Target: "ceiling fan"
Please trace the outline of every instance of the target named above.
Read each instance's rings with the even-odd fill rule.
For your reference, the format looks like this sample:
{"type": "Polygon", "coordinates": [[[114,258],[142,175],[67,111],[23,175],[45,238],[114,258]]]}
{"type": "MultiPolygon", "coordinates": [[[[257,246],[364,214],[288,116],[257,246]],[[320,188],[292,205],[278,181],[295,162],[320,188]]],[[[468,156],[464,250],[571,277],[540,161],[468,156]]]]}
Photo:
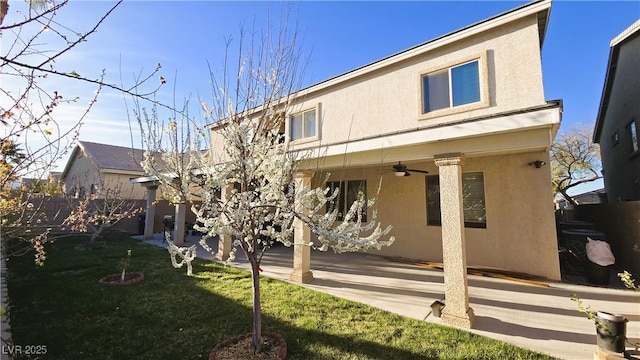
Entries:
{"type": "Polygon", "coordinates": [[[400,163],[402,162],[398,162],[398,164],[393,166],[394,174],[394,175],[400,177],[405,176],[409,176],[412,174],[409,172],[417,172],[421,173],[428,174],[428,171],[415,169],[409,169],[404,165],[400,163]]]}

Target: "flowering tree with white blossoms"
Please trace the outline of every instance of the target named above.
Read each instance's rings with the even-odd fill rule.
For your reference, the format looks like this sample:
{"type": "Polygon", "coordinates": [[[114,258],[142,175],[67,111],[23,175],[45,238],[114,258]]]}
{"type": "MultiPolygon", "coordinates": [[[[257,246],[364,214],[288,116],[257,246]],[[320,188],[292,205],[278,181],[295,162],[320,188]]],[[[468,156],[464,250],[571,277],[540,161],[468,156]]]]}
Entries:
{"type": "MultiPolygon", "coordinates": [[[[209,134],[183,116],[178,127],[172,119],[169,124],[159,124],[142,110],[135,112],[146,136],[148,158],[142,165],[149,174],[157,176],[162,185],[186,198],[198,195],[203,204],[192,207],[199,224],[194,228],[205,234],[199,244],[208,249],[206,240],[215,236],[229,236],[233,239],[232,260],[239,247],[251,266],[253,289],[253,329],[252,346],[257,353],[261,348],[261,334],[260,264],[263,256],[274,242],[310,246],[322,250],[332,249],[336,252],[361,251],[390,245],[395,239],[389,235],[392,226],[382,227],[377,220],[377,212],[373,208],[368,222],[363,219],[365,208],[375,206],[374,199],[365,199],[363,192],[340,221],[337,207],[332,206],[338,195],[338,189],[300,187],[295,181],[295,174],[303,170],[300,165],[306,154],[290,149],[288,138],[280,132],[288,116],[295,111],[295,102],[301,99],[296,91],[299,86],[299,58],[295,41],[284,25],[275,36],[267,32],[258,42],[243,48],[242,36],[240,43],[237,70],[231,71],[225,58],[225,75],[218,77],[212,74],[212,103],[201,102],[213,133],[209,134]],[[318,239],[318,244],[301,244],[293,236],[295,218],[308,226],[318,239]],[[181,173],[197,183],[199,191],[176,179],[181,173]],[[200,151],[202,143],[209,135],[214,139],[210,151],[200,151]],[[166,141],[180,135],[190,137],[190,142],[166,141]],[[165,156],[154,156],[152,152],[164,150],[165,156]],[[224,149],[217,152],[212,149],[224,149]]],[[[173,264],[177,266],[190,262],[194,257],[196,245],[188,248],[179,248],[169,241],[173,264]],[[175,259],[176,255],[183,260],[180,264],[175,259]]]]}

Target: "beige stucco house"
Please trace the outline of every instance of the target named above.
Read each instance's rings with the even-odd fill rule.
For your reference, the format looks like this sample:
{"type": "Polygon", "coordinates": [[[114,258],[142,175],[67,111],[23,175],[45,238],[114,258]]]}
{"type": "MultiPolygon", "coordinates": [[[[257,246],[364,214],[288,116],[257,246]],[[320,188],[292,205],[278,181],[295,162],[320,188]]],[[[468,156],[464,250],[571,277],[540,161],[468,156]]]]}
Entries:
{"type": "MultiPolygon", "coordinates": [[[[442,262],[446,237],[456,233],[466,252],[466,260],[469,265],[502,269],[536,275],[552,279],[560,279],[548,150],[560,124],[562,110],[561,101],[547,101],[544,95],[541,53],[551,6],[550,0],[530,3],[304,89],[295,95],[295,113],[289,117],[284,131],[293,149],[308,151],[300,181],[314,185],[322,185],[327,173],[331,174],[328,186],[342,186],[345,206],[349,207],[350,195],[363,188],[372,197],[382,176],[382,189],[377,201],[378,221],[394,226],[395,244],[378,252],[383,255],[442,262]],[[461,208],[464,220],[446,218],[447,214],[456,214],[456,209],[445,203],[443,195],[464,198],[461,208]],[[428,173],[409,171],[406,175],[403,166],[428,173]]],[[[212,147],[214,151],[221,143],[214,125],[212,147]]]]}
{"type": "Polygon", "coordinates": [[[131,183],[129,179],[144,176],[144,171],[140,165],[143,158],[143,151],[138,149],[83,141],[79,141],[73,151],[60,177],[63,186],[63,190],[66,194],[77,197],[82,197],[92,194],[100,198],[101,188],[119,189],[121,197],[127,199],[146,199],[146,189],[131,183]]]}
{"type": "MultiPolygon", "coordinates": [[[[442,315],[444,323],[466,327],[472,326],[473,310],[469,305],[466,272],[467,265],[507,270],[559,280],[560,274],[548,151],[561,122],[562,101],[547,101],[544,95],[541,54],[552,1],[535,1],[296,92],[293,96],[294,112],[288,115],[282,132],[291,149],[306,154],[295,177],[298,186],[324,186],[341,188],[339,204],[347,209],[360,190],[373,197],[381,178],[383,183],[376,204],[379,222],[393,225],[394,244],[377,252],[382,255],[444,263],[446,306],[442,315]]],[[[310,247],[304,245],[314,240],[311,231],[296,219],[292,281],[312,281],[310,247]]],[[[211,151],[223,155],[223,122],[211,125],[211,151]]],[[[149,188],[148,208],[151,212],[157,179],[150,177],[132,180],[149,188]]],[[[228,236],[220,236],[217,258],[226,259],[232,246],[228,236]]]]}

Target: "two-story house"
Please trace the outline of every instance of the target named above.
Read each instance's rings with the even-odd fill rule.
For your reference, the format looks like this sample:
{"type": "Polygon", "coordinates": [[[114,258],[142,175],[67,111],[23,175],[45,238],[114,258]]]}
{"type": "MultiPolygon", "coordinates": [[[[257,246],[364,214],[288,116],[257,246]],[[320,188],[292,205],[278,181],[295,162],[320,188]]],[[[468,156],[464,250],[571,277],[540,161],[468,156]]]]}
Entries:
{"type": "Polygon", "coordinates": [[[637,21],[611,41],[609,58],[601,101],[593,136],[594,142],[599,143],[601,154],[605,187],[609,202],[630,201],[640,201],[640,57],[640,21],[637,21]]]}
{"type": "MultiPolygon", "coordinates": [[[[394,244],[377,252],[382,255],[416,259],[443,263],[447,304],[442,316],[446,323],[466,327],[473,326],[473,310],[469,307],[466,272],[467,265],[500,269],[560,280],[560,273],[552,198],[549,150],[560,124],[562,109],[561,101],[546,101],[544,95],[541,52],[552,3],[548,0],[530,3],[299,91],[293,97],[295,113],[288,115],[283,131],[291,148],[306,153],[296,180],[299,186],[321,185],[341,189],[338,205],[348,209],[359,191],[375,196],[380,177],[384,180],[376,204],[380,223],[393,225],[394,244]]],[[[296,228],[292,281],[312,281],[309,248],[301,244],[314,242],[313,233],[296,228]]],[[[222,154],[221,130],[225,124],[213,125],[211,150],[222,154]]],[[[218,255],[224,258],[232,243],[228,239],[219,244],[218,255]]]]}
{"type": "MultiPolygon", "coordinates": [[[[360,189],[374,196],[380,176],[383,181],[377,204],[378,218],[383,224],[392,224],[395,244],[378,252],[384,255],[442,262],[447,236],[462,237],[468,264],[542,276],[551,279],[560,279],[552,198],[549,149],[561,121],[562,106],[560,101],[547,101],[544,96],[541,53],[551,6],[550,0],[530,3],[448,34],[304,89],[295,94],[295,107],[298,111],[289,117],[284,130],[292,148],[310,152],[300,168],[306,169],[304,182],[318,186],[330,172],[328,187],[341,187],[346,208],[360,189]],[[445,201],[445,197],[462,198],[462,219],[455,218],[457,205],[445,201]],[[444,231],[450,225],[457,229],[444,231]]],[[[221,143],[214,124],[212,150],[222,152],[221,143]]]]}
{"type": "MultiPolygon", "coordinates": [[[[341,189],[338,205],[347,209],[360,190],[373,197],[382,178],[382,186],[377,198],[378,221],[393,225],[394,244],[377,252],[382,255],[444,263],[446,305],[442,320],[450,324],[471,327],[474,314],[468,303],[466,265],[500,269],[560,280],[560,274],[549,162],[549,149],[561,122],[562,106],[561,101],[547,101],[544,95],[541,53],[551,9],[551,0],[532,2],[301,90],[292,95],[295,112],[287,116],[282,132],[291,149],[306,153],[295,179],[300,186],[324,186],[341,189]]],[[[302,282],[311,281],[309,244],[314,236],[297,222],[292,280],[302,282]]],[[[224,122],[211,125],[211,152],[223,154],[224,122]]],[[[222,235],[217,257],[227,258],[232,242],[222,235]]],[[[155,178],[141,178],[133,181],[154,186],[155,178]]]]}
{"type": "Polygon", "coordinates": [[[640,147],[640,19],[623,31],[611,41],[609,57],[604,84],[593,136],[594,142],[599,143],[600,148],[607,202],[602,207],[581,209],[584,219],[597,223],[606,231],[618,265],[636,275],[640,273],[639,254],[633,250],[639,240],[640,230],[640,147]]]}

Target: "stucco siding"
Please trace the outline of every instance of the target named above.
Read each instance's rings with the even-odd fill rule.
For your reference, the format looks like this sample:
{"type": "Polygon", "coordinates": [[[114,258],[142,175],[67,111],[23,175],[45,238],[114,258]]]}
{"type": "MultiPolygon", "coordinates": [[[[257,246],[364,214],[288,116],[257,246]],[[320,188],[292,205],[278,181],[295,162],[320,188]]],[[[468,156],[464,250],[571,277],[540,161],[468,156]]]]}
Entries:
{"type": "MultiPolygon", "coordinates": [[[[329,181],[348,180],[366,180],[368,197],[375,196],[379,180],[383,180],[377,203],[378,219],[383,226],[392,225],[396,242],[378,254],[439,262],[443,260],[442,231],[440,226],[427,225],[427,201],[424,175],[419,173],[406,177],[395,177],[391,167],[399,161],[411,168],[427,170],[437,176],[439,169],[433,162],[435,156],[450,153],[461,153],[465,159],[462,172],[483,172],[487,219],[486,228],[465,228],[467,264],[532,274],[556,280],[560,277],[549,165],[536,168],[527,164],[538,159],[549,164],[549,147],[560,123],[561,104],[545,102],[542,75],[538,13],[487,26],[478,25],[472,35],[458,36],[454,34],[446,41],[398,56],[389,58],[303,90],[304,96],[296,98],[291,113],[317,108],[318,138],[289,143],[293,149],[309,150],[299,168],[315,171],[312,186],[324,186],[326,172],[332,172],[329,181]],[[480,101],[460,106],[422,113],[422,75],[477,60],[480,83],[480,101]]],[[[223,157],[223,139],[213,126],[212,131],[212,151],[223,157]]]]}
{"type": "MultiPolygon", "coordinates": [[[[553,212],[549,165],[538,168],[527,165],[530,161],[541,160],[549,163],[548,152],[535,152],[466,159],[462,172],[483,172],[484,178],[487,224],[487,229],[465,228],[468,265],[481,266],[533,274],[556,280],[560,278],[554,217],[553,212]]],[[[442,262],[441,226],[427,226],[425,176],[417,172],[408,177],[395,177],[388,166],[333,170],[330,180],[367,180],[368,197],[375,197],[378,183],[382,179],[382,188],[377,200],[378,218],[384,226],[393,225],[392,233],[396,238],[395,244],[378,252],[384,255],[438,262],[442,262]]],[[[430,175],[438,175],[438,169],[432,161],[412,163],[411,168],[428,170],[430,175]]],[[[317,173],[314,186],[324,179],[325,173],[317,173]]]]}
{"type": "Polygon", "coordinates": [[[64,190],[66,194],[73,195],[74,188],[77,186],[83,186],[85,193],[89,193],[90,189],[90,184],[95,184],[99,183],[99,175],[98,170],[94,163],[86,156],[82,152],[78,152],[75,159],[70,159],[72,162],[71,166],[68,171],[64,180],[64,190]]]}
{"type": "MultiPolygon", "coordinates": [[[[293,143],[295,148],[306,148],[371,137],[424,127],[458,122],[465,119],[483,117],[538,106],[545,104],[537,18],[533,15],[430,51],[426,53],[333,85],[309,92],[297,99],[291,109],[293,113],[316,107],[320,103],[319,126],[319,137],[317,141],[293,143]],[[477,58],[481,60],[481,87],[485,104],[468,111],[463,107],[433,114],[421,114],[421,75],[477,58]]],[[[211,140],[212,150],[222,155],[222,135],[213,130],[211,140]]]]}
{"type": "Polygon", "coordinates": [[[65,193],[72,196],[76,195],[74,189],[77,185],[84,189],[84,195],[89,195],[93,184],[96,189],[103,187],[114,189],[119,189],[121,198],[132,199],[146,199],[146,189],[131,183],[130,178],[141,175],[136,173],[128,174],[112,173],[107,170],[100,173],[94,163],[86,155],[77,156],[70,167],[64,182],[64,189],[65,193]]]}
{"type": "Polygon", "coordinates": [[[115,189],[120,192],[120,197],[127,199],[146,199],[146,188],[139,185],[131,183],[130,179],[138,176],[130,174],[118,174],[106,172],[103,172],[104,182],[104,186],[111,189],[115,189]]]}
{"type": "Polygon", "coordinates": [[[544,96],[537,25],[533,16],[502,27],[490,32],[475,36],[370,74],[337,85],[306,97],[303,102],[294,107],[294,111],[310,108],[319,103],[322,105],[320,139],[300,146],[305,147],[357,139],[427,126],[456,122],[463,119],[479,117],[545,104],[544,96]],[[486,67],[486,76],[481,82],[481,88],[485,88],[488,105],[478,109],[434,117],[420,113],[421,98],[420,75],[476,58],[481,58],[481,66],[486,67]]]}

